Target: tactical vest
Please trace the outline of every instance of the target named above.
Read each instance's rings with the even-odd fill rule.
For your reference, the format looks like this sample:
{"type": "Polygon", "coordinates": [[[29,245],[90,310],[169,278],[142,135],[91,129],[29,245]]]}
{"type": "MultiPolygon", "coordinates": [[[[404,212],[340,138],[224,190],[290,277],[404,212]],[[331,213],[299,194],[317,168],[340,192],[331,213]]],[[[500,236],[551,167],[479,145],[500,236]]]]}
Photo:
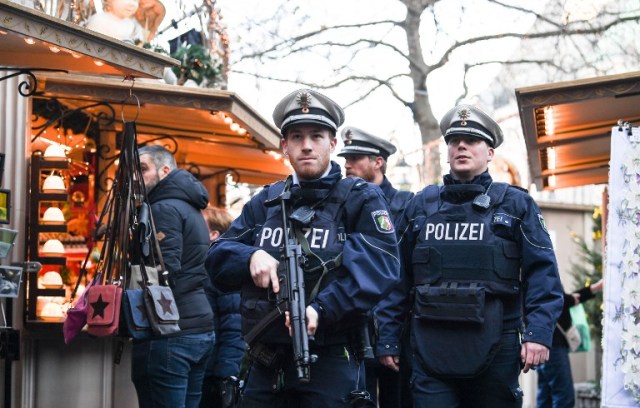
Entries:
{"type": "MultiPolygon", "coordinates": [[[[348,231],[343,219],[343,206],[352,188],[361,179],[345,178],[337,182],[327,197],[312,205],[315,215],[309,226],[299,231],[298,240],[304,235],[306,242],[300,242],[306,261],[303,267],[305,274],[305,291],[306,305],[310,303],[311,292],[316,293],[344,272],[340,267],[343,249],[348,231]]],[[[279,205],[267,209],[263,225],[256,233],[253,245],[264,250],[279,261],[283,260],[283,245],[286,238],[283,230],[281,209],[279,205]]],[[[241,309],[243,317],[243,332],[246,333],[274,308],[274,298],[269,298],[269,292],[262,288],[258,288],[251,281],[243,286],[241,309]]],[[[291,342],[284,324],[274,323],[262,337],[264,342],[291,342]]],[[[269,186],[268,200],[278,197],[284,189],[285,182],[281,181],[269,186]]],[[[256,220],[256,224],[260,224],[260,220],[256,220]]],[[[316,335],[316,341],[321,336],[316,335]]]]}
{"type": "Polygon", "coordinates": [[[442,200],[440,194],[441,189],[437,186],[430,186],[417,198],[423,201],[419,208],[424,208],[424,214],[417,217],[413,225],[413,231],[419,231],[412,258],[415,286],[426,285],[452,288],[475,286],[484,287],[488,294],[501,295],[515,295],[519,293],[520,285],[520,255],[516,242],[502,237],[495,233],[495,227],[501,225],[503,220],[493,214],[502,202],[508,185],[501,183],[494,183],[487,193],[492,200],[489,208],[480,210],[473,208],[471,200],[457,204],[442,200]]]}

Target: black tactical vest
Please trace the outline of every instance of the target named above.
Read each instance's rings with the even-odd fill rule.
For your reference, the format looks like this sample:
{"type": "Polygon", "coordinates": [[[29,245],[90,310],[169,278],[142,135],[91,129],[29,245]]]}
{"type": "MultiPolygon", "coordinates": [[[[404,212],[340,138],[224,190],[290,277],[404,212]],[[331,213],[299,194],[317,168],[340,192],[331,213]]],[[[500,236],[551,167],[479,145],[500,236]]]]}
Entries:
{"type": "Polygon", "coordinates": [[[425,215],[418,216],[413,223],[413,231],[419,231],[412,259],[415,285],[446,286],[454,282],[454,286],[466,287],[470,285],[484,287],[488,294],[501,295],[515,295],[519,293],[520,285],[520,256],[516,242],[504,238],[495,233],[503,221],[495,211],[503,200],[507,185],[503,183],[494,183],[487,194],[491,197],[491,206],[486,209],[475,209],[470,199],[457,204],[442,200],[440,193],[443,187],[431,186],[416,198],[424,201],[420,207],[425,210],[425,215]]]}
{"type": "MultiPolygon", "coordinates": [[[[306,260],[304,265],[306,304],[310,303],[310,295],[315,287],[317,292],[345,271],[340,266],[343,248],[347,235],[347,228],[343,220],[343,206],[352,188],[360,179],[346,178],[339,180],[325,198],[311,205],[316,214],[309,226],[300,230],[298,235],[303,234],[308,244],[307,248],[301,243],[306,260]]],[[[271,292],[257,287],[250,281],[242,287],[241,312],[243,316],[243,333],[246,333],[274,308],[275,298],[271,292]]],[[[268,208],[261,228],[256,232],[254,245],[261,248],[280,261],[283,262],[283,247],[285,236],[283,230],[281,209],[279,205],[268,208]]],[[[282,319],[272,324],[261,338],[265,343],[290,343],[290,337],[286,330],[282,319]]],[[[285,182],[279,182],[269,186],[268,200],[278,197],[284,189],[285,182]]],[[[322,334],[320,330],[316,335],[316,341],[321,344],[322,334]]],[[[260,220],[256,220],[256,224],[261,224],[260,220]]]]}

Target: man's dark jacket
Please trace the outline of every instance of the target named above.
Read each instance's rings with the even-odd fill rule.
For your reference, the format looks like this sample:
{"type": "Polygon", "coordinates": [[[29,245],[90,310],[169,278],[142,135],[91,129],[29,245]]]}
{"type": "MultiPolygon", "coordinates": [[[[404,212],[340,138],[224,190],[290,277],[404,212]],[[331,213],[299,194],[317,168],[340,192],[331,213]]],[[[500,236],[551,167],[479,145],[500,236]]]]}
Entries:
{"type": "Polygon", "coordinates": [[[205,208],[210,198],[204,186],[187,171],[175,168],[148,193],[160,247],[165,264],[170,276],[171,285],[180,315],[179,325],[182,330],[178,335],[212,331],[214,327],[213,314],[204,291],[204,283],[208,278],[204,265],[209,242],[208,229],[201,210],[205,208]]]}

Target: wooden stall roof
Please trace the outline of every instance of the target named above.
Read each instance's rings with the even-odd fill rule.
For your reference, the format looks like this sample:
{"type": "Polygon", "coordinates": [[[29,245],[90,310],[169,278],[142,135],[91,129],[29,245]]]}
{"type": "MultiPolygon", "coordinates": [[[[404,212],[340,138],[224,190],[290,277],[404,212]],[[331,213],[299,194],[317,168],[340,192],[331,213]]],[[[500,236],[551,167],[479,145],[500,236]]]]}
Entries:
{"type": "Polygon", "coordinates": [[[611,128],[617,125],[618,120],[634,123],[640,122],[640,71],[629,73],[521,88],[515,91],[528,154],[532,179],[538,188],[550,190],[559,188],[606,183],[608,179],[611,128]]]}
{"type": "MultiPolygon", "coordinates": [[[[106,78],[98,80],[94,77],[58,74],[48,74],[39,76],[40,87],[36,98],[55,98],[70,108],[74,109],[104,101],[116,112],[115,131],[121,130],[123,120],[135,120],[140,143],[156,138],[163,143],[168,143],[168,138],[173,139],[177,145],[177,162],[197,167],[203,176],[218,174],[229,170],[243,182],[260,185],[284,178],[291,172],[280,152],[280,135],[277,129],[233,92],[201,88],[193,88],[166,84],[155,80],[137,80],[133,82],[106,78]]],[[[105,106],[99,105],[88,109],[95,117],[105,110],[105,106]]]]}
{"type": "Polygon", "coordinates": [[[177,60],[107,36],[30,8],[25,7],[7,0],[0,0],[0,66],[20,68],[64,70],[72,73],[93,74],[158,78],[162,77],[165,67],[180,65],[177,60]]]}

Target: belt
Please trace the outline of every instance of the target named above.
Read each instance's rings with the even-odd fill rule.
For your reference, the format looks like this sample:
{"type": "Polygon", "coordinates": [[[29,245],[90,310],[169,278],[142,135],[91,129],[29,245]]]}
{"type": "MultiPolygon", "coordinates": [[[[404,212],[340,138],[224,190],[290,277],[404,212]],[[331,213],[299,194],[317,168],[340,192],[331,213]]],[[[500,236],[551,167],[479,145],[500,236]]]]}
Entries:
{"type": "Polygon", "coordinates": [[[344,356],[348,355],[352,355],[352,353],[349,346],[345,344],[335,344],[337,345],[321,346],[310,346],[310,354],[315,354],[319,356],[325,355],[340,356],[344,356]]]}

